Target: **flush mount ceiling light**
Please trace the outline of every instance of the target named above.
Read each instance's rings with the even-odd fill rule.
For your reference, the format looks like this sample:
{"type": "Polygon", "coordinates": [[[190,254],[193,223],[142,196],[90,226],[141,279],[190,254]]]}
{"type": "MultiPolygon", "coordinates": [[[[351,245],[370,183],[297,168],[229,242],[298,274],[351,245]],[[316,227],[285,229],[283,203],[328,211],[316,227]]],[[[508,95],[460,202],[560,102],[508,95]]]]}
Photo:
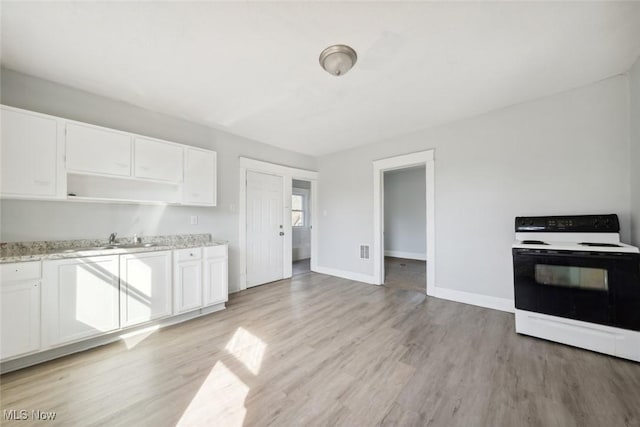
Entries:
{"type": "Polygon", "coordinates": [[[329,73],[336,76],[340,76],[348,72],[355,64],[357,60],[357,55],[354,49],[345,45],[332,45],[322,51],[319,58],[320,65],[329,73]]]}

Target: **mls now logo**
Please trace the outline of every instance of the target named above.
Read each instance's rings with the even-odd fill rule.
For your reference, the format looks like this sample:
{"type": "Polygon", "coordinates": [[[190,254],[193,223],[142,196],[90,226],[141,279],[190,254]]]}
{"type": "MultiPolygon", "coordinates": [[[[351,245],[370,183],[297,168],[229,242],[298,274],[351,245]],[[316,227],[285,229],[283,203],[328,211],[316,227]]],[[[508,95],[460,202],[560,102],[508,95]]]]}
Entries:
{"type": "Polygon", "coordinates": [[[8,410],[4,409],[3,414],[4,420],[25,420],[29,419],[29,414],[27,410],[18,410],[14,409],[8,410]]]}
{"type": "Polygon", "coordinates": [[[40,421],[50,421],[56,419],[56,412],[49,412],[38,410],[34,410],[30,411],[22,409],[23,410],[11,409],[7,409],[3,410],[3,420],[10,421],[37,420],[40,421]]]}

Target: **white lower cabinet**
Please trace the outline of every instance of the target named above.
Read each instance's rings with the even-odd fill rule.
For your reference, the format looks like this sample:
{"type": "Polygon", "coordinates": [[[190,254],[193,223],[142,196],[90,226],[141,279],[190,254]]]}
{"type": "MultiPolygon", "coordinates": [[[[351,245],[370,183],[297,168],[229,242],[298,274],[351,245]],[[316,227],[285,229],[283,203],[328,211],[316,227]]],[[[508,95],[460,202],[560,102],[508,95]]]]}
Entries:
{"type": "Polygon", "coordinates": [[[167,250],[127,254],[0,264],[0,359],[4,361],[92,338],[146,322],[223,303],[228,300],[228,253],[227,244],[171,251],[167,250]]]}
{"type": "Polygon", "coordinates": [[[45,261],[43,263],[42,292],[42,343],[44,348],[63,344],[100,335],[120,328],[119,309],[119,257],[115,255],[45,261]]]}
{"type": "Polygon", "coordinates": [[[181,313],[200,308],[202,305],[202,248],[174,250],[174,313],[181,313]]]}
{"type": "Polygon", "coordinates": [[[163,317],[172,315],[171,298],[172,281],[171,272],[171,251],[159,251],[124,255],[120,255],[120,312],[121,327],[131,326],[163,317]]]}
{"type": "Polygon", "coordinates": [[[40,347],[40,262],[28,262],[30,263],[6,264],[0,266],[0,318],[1,323],[0,332],[0,359],[5,359],[37,351],[40,347]]]}
{"type": "Polygon", "coordinates": [[[226,302],[228,299],[228,258],[226,245],[219,245],[221,246],[208,247],[204,249],[204,255],[203,264],[204,268],[203,285],[203,306],[211,305],[226,302]]]}
{"type": "Polygon", "coordinates": [[[180,313],[185,312],[228,301],[228,258],[226,245],[219,245],[210,247],[178,250],[174,251],[174,313],[180,313]]]}

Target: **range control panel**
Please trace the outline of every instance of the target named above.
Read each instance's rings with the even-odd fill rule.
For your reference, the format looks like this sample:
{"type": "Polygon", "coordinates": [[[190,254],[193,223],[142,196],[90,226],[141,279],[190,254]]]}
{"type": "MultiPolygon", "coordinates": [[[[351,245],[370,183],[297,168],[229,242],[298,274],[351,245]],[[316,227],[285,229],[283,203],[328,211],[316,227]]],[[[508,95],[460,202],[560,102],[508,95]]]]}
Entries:
{"type": "Polygon", "coordinates": [[[615,213],[605,215],[587,215],[563,216],[515,217],[515,232],[596,232],[617,233],[620,229],[618,217],[615,213]]]}

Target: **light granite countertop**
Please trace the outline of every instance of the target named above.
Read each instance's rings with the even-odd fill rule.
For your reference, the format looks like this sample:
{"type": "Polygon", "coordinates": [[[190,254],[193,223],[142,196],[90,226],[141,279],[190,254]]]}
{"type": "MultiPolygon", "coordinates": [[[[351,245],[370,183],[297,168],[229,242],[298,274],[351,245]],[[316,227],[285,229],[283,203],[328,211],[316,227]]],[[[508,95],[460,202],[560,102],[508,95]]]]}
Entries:
{"type": "MultiPolygon", "coordinates": [[[[6,263],[74,258],[94,256],[126,254],[180,249],[211,246],[226,245],[227,241],[213,240],[210,234],[188,234],[186,235],[150,236],[142,238],[142,244],[149,244],[153,246],[129,247],[109,247],[108,241],[104,239],[93,239],[21,242],[0,242],[0,264],[6,263]]],[[[129,245],[133,243],[133,237],[117,239],[116,245],[129,245]]]]}

